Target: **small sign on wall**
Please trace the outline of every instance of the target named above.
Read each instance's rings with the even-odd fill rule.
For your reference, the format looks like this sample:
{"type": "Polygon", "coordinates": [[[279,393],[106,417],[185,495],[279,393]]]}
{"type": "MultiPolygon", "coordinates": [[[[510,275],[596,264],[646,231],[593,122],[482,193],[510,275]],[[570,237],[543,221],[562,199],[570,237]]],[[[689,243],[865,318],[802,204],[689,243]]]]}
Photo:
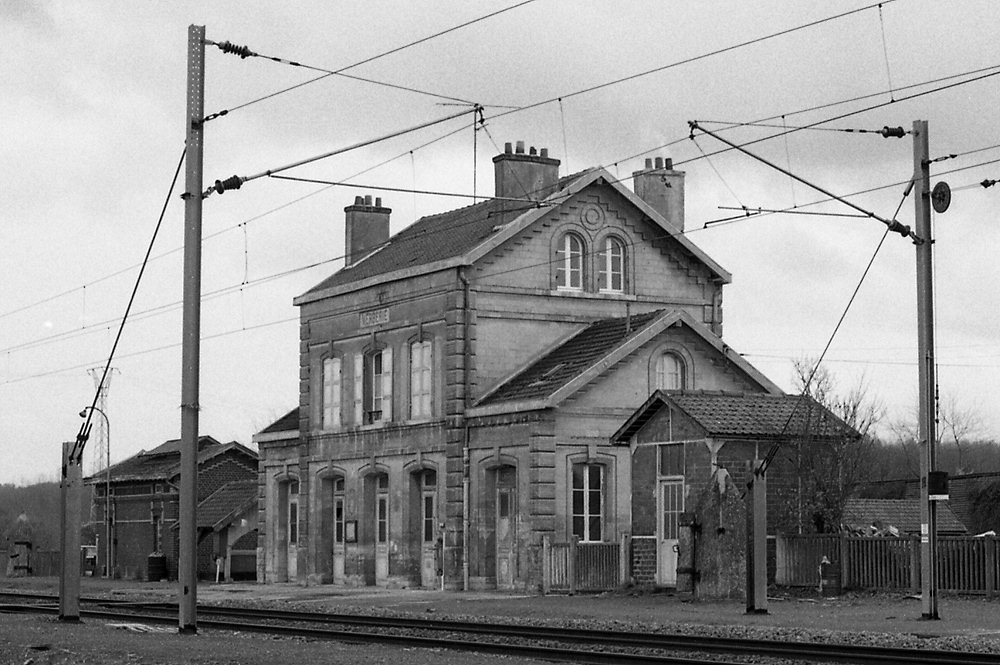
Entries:
{"type": "Polygon", "coordinates": [[[357,527],[358,523],[357,520],[349,520],[345,522],[345,541],[348,543],[357,543],[357,527]]]}
{"type": "Polygon", "coordinates": [[[365,311],[360,313],[359,325],[363,328],[376,326],[389,323],[389,308],[381,308],[383,309],[365,311]]]}

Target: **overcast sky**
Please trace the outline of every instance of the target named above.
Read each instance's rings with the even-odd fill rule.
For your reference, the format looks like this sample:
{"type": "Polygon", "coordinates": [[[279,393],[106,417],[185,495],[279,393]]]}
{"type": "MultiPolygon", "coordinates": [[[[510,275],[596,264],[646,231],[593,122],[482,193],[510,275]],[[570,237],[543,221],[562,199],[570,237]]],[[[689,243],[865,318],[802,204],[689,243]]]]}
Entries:
{"type": "MultiPolygon", "coordinates": [[[[1000,436],[1000,273],[997,269],[999,187],[985,189],[975,183],[1000,177],[1000,75],[905,100],[934,88],[1000,70],[1000,2],[899,0],[674,67],[665,66],[867,6],[864,2],[629,2],[537,0],[344,72],[421,93],[335,75],[259,102],[241,106],[319,74],[258,58],[241,59],[209,46],[206,57],[206,112],[233,111],[206,124],[205,181],[250,175],[458,112],[457,100],[484,104],[487,131],[473,135],[470,115],[287,172],[291,176],[409,189],[492,194],[492,157],[507,141],[523,140],[562,160],[563,175],[600,164],[624,180],[648,157],[671,156],[687,174],[687,236],[735,276],[724,292],[724,340],[778,384],[792,390],[792,359],[820,354],[885,230],[879,222],[859,218],[776,214],[702,227],[733,212],[720,206],[784,209],[826,197],[735,151],[704,158],[724,146],[709,135],[689,140],[688,121],[768,122],[780,126],[730,129],[723,136],[741,143],[872,106],[881,106],[822,126],[871,130],[929,120],[931,156],[959,155],[934,164],[932,182],[947,180],[955,191],[950,211],[935,217],[938,361],[942,395],[981,415],[983,436],[1000,436]],[[663,70],[581,94],[574,93],[657,68],[663,70]]],[[[54,2],[0,2],[0,174],[4,201],[0,231],[0,483],[56,479],[61,441],[73,439],[95,388],[87,369],[104,365],[184,144],[187,28],[205,24],[208,37],[323,69],[342,68],[517,3],[506,2],[214,3],[54,2]]],[[[344,209],[359,194],[372,193],[392,209],[393,233],[425,215],[469,204],[468,199],[335,187],[262,178],[204,202],[201,433],[249,444],[252,435],[298,403],[298,328],[293,298],[341,267],[344,209]]],[[[108,405],[113,462],[180,436],[182,178],[173,196],[114,362],[108,405]]],[[[917,392],[914,246],[897,235],[888,237],[829,351],[829,368],[844,389],[864,375],[894,421],[912,419],[917,392]]],[[[892,217],[913,167],[912,141],[869,134],[805,130],[747,148],[840,195],[886,187],[850,200],[884,217],[892,217]]],[[[827,203],[806,210],[854,213],[842,204],[827,203]]],[[[897,217],[913,224],[912,196],[897,217]]]]}

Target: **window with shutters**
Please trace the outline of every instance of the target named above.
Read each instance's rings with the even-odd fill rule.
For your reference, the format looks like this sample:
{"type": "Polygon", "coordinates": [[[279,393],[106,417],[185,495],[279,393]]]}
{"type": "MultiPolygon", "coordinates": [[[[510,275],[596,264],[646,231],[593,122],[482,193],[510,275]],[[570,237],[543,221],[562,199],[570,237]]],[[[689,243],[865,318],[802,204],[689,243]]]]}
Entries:
{"type": "Polygon", "coordinates": [[[585,463],[572,464],[571,508],[572,512],[572,535],[577,536],[583,542],[597,542],[602,541],[605,498],[604,466],[599,464],[585,463]]]}
{"type": "Polygon", "coordinates": [[[410,419],[427,418],[432,415],[432,341],[413,342],[410,346],[410,419]]]}
{"type": "Polygon", "coordinates": [[[556,285],[558,289],[578,291],[583,290],[584,272],[583,267],[584,245],[583,239],[575,233],[567,233],[560,239],[556,252],[555,266],[556,272],[556,285]]]}
{"type": "Polygon", "coordinates": [[[598,256],[598,280],[600,292],[617,293],[623,293],[625,289],[625,266],[626,256],[624,243],[617,237],[609,236],[604,239],[601,250],[598,256]]]}
{"type": "Polygon", "coordinates": [[[369,424],[392,421],[392,349],[388,347],[355,356],[355,421],[362,424],[369,424]]]}
{"type": "Polygon", "coordinates": [[[342,361],[338,356],[323,359],[322,392],[322,429],[332,429],[341,427],[342,361]]]}

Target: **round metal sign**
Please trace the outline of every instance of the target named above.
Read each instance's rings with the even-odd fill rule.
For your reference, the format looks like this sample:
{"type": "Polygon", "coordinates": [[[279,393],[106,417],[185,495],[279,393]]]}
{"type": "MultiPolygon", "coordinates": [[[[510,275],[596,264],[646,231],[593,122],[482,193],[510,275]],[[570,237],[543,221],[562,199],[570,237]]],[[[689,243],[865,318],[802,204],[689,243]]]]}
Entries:
{"type": "Polygon", "coordinates": [[[949,208],[951,199],[951,191],[949,186],[946,182],[942,181],[936,184],[932,190],[931,197],[933,209],[938,213],[943,213],[949,208]]]}

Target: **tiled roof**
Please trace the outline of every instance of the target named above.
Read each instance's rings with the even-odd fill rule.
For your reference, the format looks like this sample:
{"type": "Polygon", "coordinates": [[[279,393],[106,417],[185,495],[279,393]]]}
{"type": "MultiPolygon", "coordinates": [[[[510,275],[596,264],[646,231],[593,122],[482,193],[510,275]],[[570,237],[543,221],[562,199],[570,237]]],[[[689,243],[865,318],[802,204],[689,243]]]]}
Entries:
{"type": "Polygon", "coordinates": [[[655,391],[611,438],[613,443],[626,443],[662,408],[671,404],[686,414],[705,430],[707,437],[728,437],[773,440],[786,437],[795,438],[807,435],[814,438],[857,437],[858,433],[830,411],[809,397],[769,393],[740,393],[701,391],[655,391]]]}
{"type": "Polygon", "coordinates": [[[759,438],[776,438],[780,436],[801,436],[807,433],[814,437],[834,438],[858,435],[855,431],[832,413],[809,397],[801,397],[797,395],[777,395],[761,393],[720,393],[689,391],[673,391],[666,393],[673,403],[707,430],[708,436],[729,436],[759,438]]]}
{"type": "Polygon", "coordinates": [[[499,402],[548,398],[556,391],[663,313],[662,309],[651,312],[627,317],[599,320],[584,328],[568,340],[501,385],[496,391],[486,397],[479,405],[487,405],[499,402]]]}
{"type": "MultiPolygon", "coordinates": [[[[919,501],[910,499],[864,499],[855,498],[846,500],[842,520],[845,525],[857,529],[864,529],[874,524],[884,527],[894,526],[903,534],[920,533],[921,522],[919,501]]],[[[947,533],[966,533],[966,528],[957,518],[946,502],[938,502],[937,519],[937,531],[947,533]]]]}
{"type": "MultiPolygon", "coordinates": [[[[110,467],[110,476],[112,481],[155,480],[168,480],[178,473],[180,462],[180,440],[170,440],[149,451],[143,451],[110,467]]],[[[256,452],[234,441],[224,444],[207,435],[199,438],[198,445],[198,464],[227,450],[236,449],[256,458],[256,452]]],[[[103,471],[85,480],[87,481],[103,481],[105,476],[103,471]]]]}
{"type": "MultiPolygon", "coordinates": [[[[351,267],[345,267],[309,290],[304,295],[320,292],[330,288],[358,281],[400,269],[432,263],[461,256],[478,245],[520,214],[532,208],[530,204],[490,199],[483,202],[438,214],[423,217],[390,238],[388,243],[351,267]]],[[[587,171],[583,171],[562,177],[554,189],[560,190],[587,171]]]]}
{"type": "Polygon", "coordinates": [[[222,528],[228,525],[224,521],[228,519],[235,519],[243,512],[257,503],[258,485],[256,478],[250,480],[230,482],[220,488],[197,505],[197,527],[202,528],[222,528]]]}
{"type": "Polygon", "coordinates": [[[293,431],[298,430],[300,415],[299,407],[296,407],[274,422],[263,429],[259,434],[268,434],[293,431]]]}

